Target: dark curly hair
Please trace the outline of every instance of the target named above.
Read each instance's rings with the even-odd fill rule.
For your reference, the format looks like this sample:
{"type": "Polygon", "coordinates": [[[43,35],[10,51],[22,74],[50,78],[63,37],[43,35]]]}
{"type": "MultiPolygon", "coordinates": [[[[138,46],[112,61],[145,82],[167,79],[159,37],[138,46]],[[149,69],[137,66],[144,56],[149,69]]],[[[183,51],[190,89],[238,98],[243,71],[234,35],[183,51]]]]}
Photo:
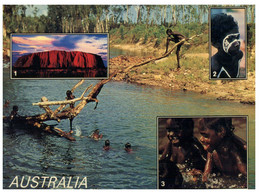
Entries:
{"type": "Polygon", "coordinates": [[[188,138],[193,136],[194,122],[192,119],[193,118],[171,118],[173,119],[169,119],[165,122],[167,122],[166,129],[168,131],[183,130],[185,133],[182,135],[187,138],[188,138]]]}
{"type": "Polygon", "coordinates": [[[219,13],[221,14],[216,14],[212,15],[211,20],[211,41],[213,46],[217,45],[215,44],[217,43],[221,43],[221,42],[226,35],[226,33],[232,30],[233,29],[237,29],[238,31],[238,25],[237,23],[231,15],[228,15],[224,13],[219,13]]]}
{"type": "Polygon", "coordinates": [[[203,131],[208,128],[209,129],[215,130],[215,132],[219,132],[224,128],[226,132],[226,136],[233,136],[234,126],[232,124],[232,118],[228,117],[224,117],[226,118],[205,118],[200,120],[199,123],[199,128],[198,126],[199,131],[203,131]]]}

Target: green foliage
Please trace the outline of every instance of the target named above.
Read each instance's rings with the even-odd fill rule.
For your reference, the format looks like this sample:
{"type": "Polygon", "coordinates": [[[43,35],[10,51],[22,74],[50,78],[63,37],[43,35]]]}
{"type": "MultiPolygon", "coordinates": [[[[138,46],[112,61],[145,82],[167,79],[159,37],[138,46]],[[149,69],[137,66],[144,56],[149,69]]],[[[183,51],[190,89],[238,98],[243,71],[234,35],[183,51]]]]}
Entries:
{"type": "Polygon", "coordinates": [[[147,42],[148,38],[148,34],[146,33],[145,32],[144,41],[143,39],[143,44],[145,44],[147,42]]]}
{"type": "Polygon", "coordinates": [[[248,71],[250,72],[254,72],[255,70],[255,56],[249,56],[248,59],[247,64],[248,62],[247,68],[248,66],[248,71]]]}
{"type": "Polygon", "coordinates": [[[128,32],[132,35],[132,41],[133,43],[137,43],[142,37],[143,39],[146,29],[145,25],[141,24],[139,25],[137,25],[128,32]]]}
{"type": "MultiPolygon", "coordinates": [[[[110,34],[115,43],[137,43],[141,41],[142,44],[146,44],[150,42],[154,42],[153,47],[156,48],[165,48],[166,35],[167,37],[166,32],[167,28],[163,25],[155,26],[157,25],[150,26],[142,24],[127,26],[120,25],[120,27],[118,28],[110,30],[110,34]],[[124,29],[124,38],[122,38],[122,32],[124,29]],[[117,39],[120,38],[121,42],[117,39]]],[[[195,46],[200,47],[200,51],[203,52],[207,52],[208,48],[204,48],[206,43],[208,43],[208,25],[206,24],[192,23],[188,24],[177,24],[172,30],[180,33],[186,36],[187,37],[189,37],[196,34],[202,34],[202,36],[193,40],[192,41],[192,45],[195,46]],[[200,46],[203,45],[203,48],[200,46]]],[[[186,45],[182,47],[182,50],[187,50],[190,46],[186,45]]]]}
{"type": "Polygon", "coordinates": [[[166,28],[165,27],[161,25],[162,26],[158,26],[157,29],[154,29],[154,33],[153,34],[155,38],[162,38],[160,37],[165,36],[166,28]]]}
{"type": "Polygon", "coordinates": [[[124,26],[122,24],[119,29],[120,33],[120,36],[121,40],[124,40],[124,26]]]}
{"type": "Polygon", "coordinates": [[[249,24],[247,26],[247,39],[249,48],[253,48],[253,47],[255,44],[255,24],[253,23],[249,24]]]}
{"type": "Polygon", "coordinates": [[[154,46],[155,48],[159,47],[161,43],[161,39],[157,39],[154,46]]]}

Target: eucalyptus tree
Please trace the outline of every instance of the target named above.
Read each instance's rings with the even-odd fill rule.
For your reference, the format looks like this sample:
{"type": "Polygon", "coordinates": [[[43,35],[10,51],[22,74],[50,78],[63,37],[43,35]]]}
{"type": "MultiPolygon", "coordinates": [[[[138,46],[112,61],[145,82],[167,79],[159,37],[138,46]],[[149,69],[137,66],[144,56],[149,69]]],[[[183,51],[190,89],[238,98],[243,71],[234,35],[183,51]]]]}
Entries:
{"type": "Polygon", "coordinates": [[[62,19],[64,12],[64,7],[61,5],[48,5],[48,31],[51,32],[62,32],[62,19]]]}
{"type": "Polygon", "coordinates": [[[142,13],[145,9],[145,5],[135,5],[136,15],[136,20],[137,24],[141,24],[142,22],[142,17],[143,17],[142,13]]]}

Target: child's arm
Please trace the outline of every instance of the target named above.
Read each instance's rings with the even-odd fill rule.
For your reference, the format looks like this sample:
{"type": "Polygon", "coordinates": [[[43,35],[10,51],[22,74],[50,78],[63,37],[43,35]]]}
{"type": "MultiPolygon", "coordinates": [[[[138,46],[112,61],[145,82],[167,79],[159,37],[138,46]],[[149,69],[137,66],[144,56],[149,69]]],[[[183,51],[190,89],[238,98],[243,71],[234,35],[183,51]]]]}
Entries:
{"type": "Polygon", "coordinates": [[[241,157],[238,153],[237,151],[233,152],[232,152],[234,159],[235,157],[237,167],[240,172],[244,175],[246,176],[247,174],[247,169],[246,165],[243,161],[241,157]]]}
{"type": "Polygon", "coordinates": [[[171,142],[168,142],[164,148],[164,150],[161,157],[160,156],[160,160],[161,160],[165,159],[170,152],[171,152],[171,142]]]}
{"type": "Polygon", "coordinates": [[[213,153],[208,152],[207,154],[207,158],[204,171],[202,178],[202,181],[205,182],[206,182],[209,174],[211,173],[213,165],[213,153]]]}

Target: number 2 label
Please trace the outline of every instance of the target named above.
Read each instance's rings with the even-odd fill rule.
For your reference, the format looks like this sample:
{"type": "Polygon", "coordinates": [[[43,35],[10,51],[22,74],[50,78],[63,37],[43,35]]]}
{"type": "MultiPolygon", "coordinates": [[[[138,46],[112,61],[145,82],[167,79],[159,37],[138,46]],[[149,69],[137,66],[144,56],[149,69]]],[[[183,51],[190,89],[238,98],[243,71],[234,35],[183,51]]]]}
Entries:
{"type": "Polygon", "coordinates": [[[215,71],[213,71],[213,77],[216,77],[217,76],[217,72],[215,71]]]}

